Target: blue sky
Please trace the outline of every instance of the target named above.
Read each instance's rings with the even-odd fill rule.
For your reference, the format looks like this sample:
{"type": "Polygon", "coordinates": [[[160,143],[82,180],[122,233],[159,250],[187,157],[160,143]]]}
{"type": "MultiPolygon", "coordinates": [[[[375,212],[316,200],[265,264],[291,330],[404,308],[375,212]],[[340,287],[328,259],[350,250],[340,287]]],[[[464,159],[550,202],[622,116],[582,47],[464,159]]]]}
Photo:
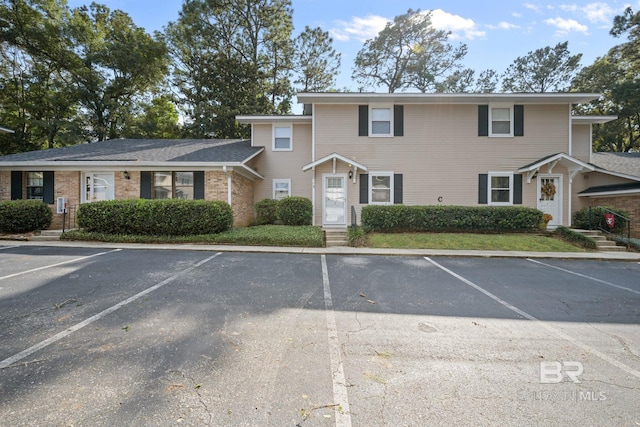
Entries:
{"type": "MultiPolygon", "coordinates": [[[[582,65],[590,65],[597,57],[602,56],[612,47],[625,41],[624,37],[617,39],[609,35],[614,15],[621,14],[628,5],[635,11],[640,10],[640,0],[582,1],[530,1],[484,0],[449,1],[401,0],[293,0],[295,35],[303,30],[306,25],[313,27],[319,26],[333,35],[335,49],[342,53],[342,68],[336,87],[357,90],[357,84],[351,81],[351,72],[355,56],[366,39],[374,37],[384,26],[386,21],[404,13],[409,9],[432,10],[432,23],[437,28],[451,31],[450,42],[454,44],[465,43],[468,47],[468,52],[463,65],[481,71],[490,67],[501,73],[518,57],[526,55],[530,51],[569,40],[570,52],[583,54],[582,65]]],[[[183,0],[102,0],[109,8],[122,10],[128,13],[137,25],[145,28],[150,32],[161,29],[170,21],[176,21],[183,0]]],[[[80,0],[68,0],[69,6],[74,7],[91,2],[80,0]]]]}

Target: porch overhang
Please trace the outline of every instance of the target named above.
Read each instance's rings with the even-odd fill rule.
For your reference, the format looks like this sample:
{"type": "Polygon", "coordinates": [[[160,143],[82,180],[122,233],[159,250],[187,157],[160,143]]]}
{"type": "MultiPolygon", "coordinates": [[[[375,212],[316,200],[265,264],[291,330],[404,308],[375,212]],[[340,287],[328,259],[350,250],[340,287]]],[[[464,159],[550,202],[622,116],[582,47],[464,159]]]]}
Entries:
{"type": "Polygon", "coordinates": [[[578,172],[593,171],[597,168],[596,167],[571,156],[565,153],[557,153],[538,160],[522,167],[517,171],[520,173],[526,174],[527,183],[530,183],[532,178],[536,175],[543,166],[547,165],[547,173],[552,174],[554,168],[559,164],[566,167],[569,171],[569,177],[571,182],[578,172]]]}
{"type": "Polygon", "coordinates": [[[353,167],[357,170],[359,169],[364,171],[368,170],[367,166],[346,157],[340,154],[334,152],[315,161],[305,165],[302,168],[305,172],[314,168],[317,166],[329,161],[332,161],[334,164],[334,169],[337,159],[353,167]]]}

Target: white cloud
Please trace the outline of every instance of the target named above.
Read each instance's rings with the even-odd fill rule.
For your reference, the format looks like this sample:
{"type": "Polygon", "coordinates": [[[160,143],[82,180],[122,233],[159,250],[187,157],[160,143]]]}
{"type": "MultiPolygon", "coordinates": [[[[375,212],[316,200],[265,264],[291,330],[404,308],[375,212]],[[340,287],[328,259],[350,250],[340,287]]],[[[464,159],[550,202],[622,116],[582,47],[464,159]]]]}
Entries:
{"type": "Polygon", "coordinates": [[[375,15],[369,15],[363,18],[359,17],[354,17],[348,22],[339,20],[335,22],[336,27],[329,30],[333,38],[340,41],[347,41],[355,39],[361,42],[375,38],[378,34],[385,26],[389,20],[381,16],[375,15]]]}
{"type": "Polygon", "coordinates": [[[486,32],[479,30],[477,24],[472,19],[464,18],[458,15],[454,15],[446,12],[440,9],[432,10],[431,19],[433,27],[439,30],[451,31],[450,39],[460,39],[462,38],[470,40],[487,36],[486,32]]]}
{"type": "Polygon", "coordinates": [[[521,18],[523,15],[522,14],[517,12],[513,12],[512,15],[513,17],[517,18],[521,18]]]}
{"type": "Polygon", "coordinates": [[[589,21],[595,23],[611,23],[615,12],[608,4],[604,3],[592,3],[587,5],[583,9],[583,11],[589,21]]]}
{"type": "Polygon", "coordinates": [[[557,28],[556,36],[564,36],[571,32],[578,32],[588,34],[588,27],[572,19],[566,19],[558,17],[554,18],[546,19],[544,22],[549,25],[553,26],[557,28]]]}
{"type": "Polygon", "coordinates": [[[488,28],[494,30],[500,29],[502,30],[506,30],[517,29],[522,28],[519,26],[505,21],[501,21],[498,25],[487,25],[488,28]]]}
{"type": "Polygon", "coordinates": [[[540,9],[540,7],[534,4],[530,3],[524,3],[523,6],[528,9],[531,10],[535,11],[539,11],[540,9]]]}

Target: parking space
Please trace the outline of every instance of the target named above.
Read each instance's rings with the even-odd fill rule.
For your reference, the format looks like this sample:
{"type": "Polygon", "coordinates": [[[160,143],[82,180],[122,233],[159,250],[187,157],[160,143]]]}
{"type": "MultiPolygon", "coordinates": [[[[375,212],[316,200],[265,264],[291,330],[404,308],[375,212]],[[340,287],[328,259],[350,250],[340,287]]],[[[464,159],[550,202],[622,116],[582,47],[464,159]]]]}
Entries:
{"type": "Polygon", "coordinates": [[[633,425],[640,422],[640,389],[640,264],[588,261],[225,253],[160,250],[19,247],[0,248],[0,419],[9,425],[339,425],[633,425]]]}

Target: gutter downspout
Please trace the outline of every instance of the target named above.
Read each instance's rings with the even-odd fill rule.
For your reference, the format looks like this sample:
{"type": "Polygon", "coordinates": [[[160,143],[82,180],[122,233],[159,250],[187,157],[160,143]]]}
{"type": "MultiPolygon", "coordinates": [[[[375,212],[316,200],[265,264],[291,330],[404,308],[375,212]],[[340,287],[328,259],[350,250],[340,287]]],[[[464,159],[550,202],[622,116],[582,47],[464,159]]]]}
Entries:
{"type": "MultiPolygon", "coordinates": [[[[316,224],[316,171],[314,166],[313,171],[312,182],[312,208],[313,212],[312,219],[312,225],[315,226],[316,224]]],[[[315,121],[315,102],[312,105],[312,145],[311,162],[315,162],[315,140],[316,134],[315,130],[316,126],[315,121]]]]}
{"type": "Polygon", "coordinates": [[[231,174],[228,170],[226,165],[223,166],[223,171],[227,177],[227,193],[228,200],[227,200],[229,205],[232,206],[232,178],[231,174]]]}

